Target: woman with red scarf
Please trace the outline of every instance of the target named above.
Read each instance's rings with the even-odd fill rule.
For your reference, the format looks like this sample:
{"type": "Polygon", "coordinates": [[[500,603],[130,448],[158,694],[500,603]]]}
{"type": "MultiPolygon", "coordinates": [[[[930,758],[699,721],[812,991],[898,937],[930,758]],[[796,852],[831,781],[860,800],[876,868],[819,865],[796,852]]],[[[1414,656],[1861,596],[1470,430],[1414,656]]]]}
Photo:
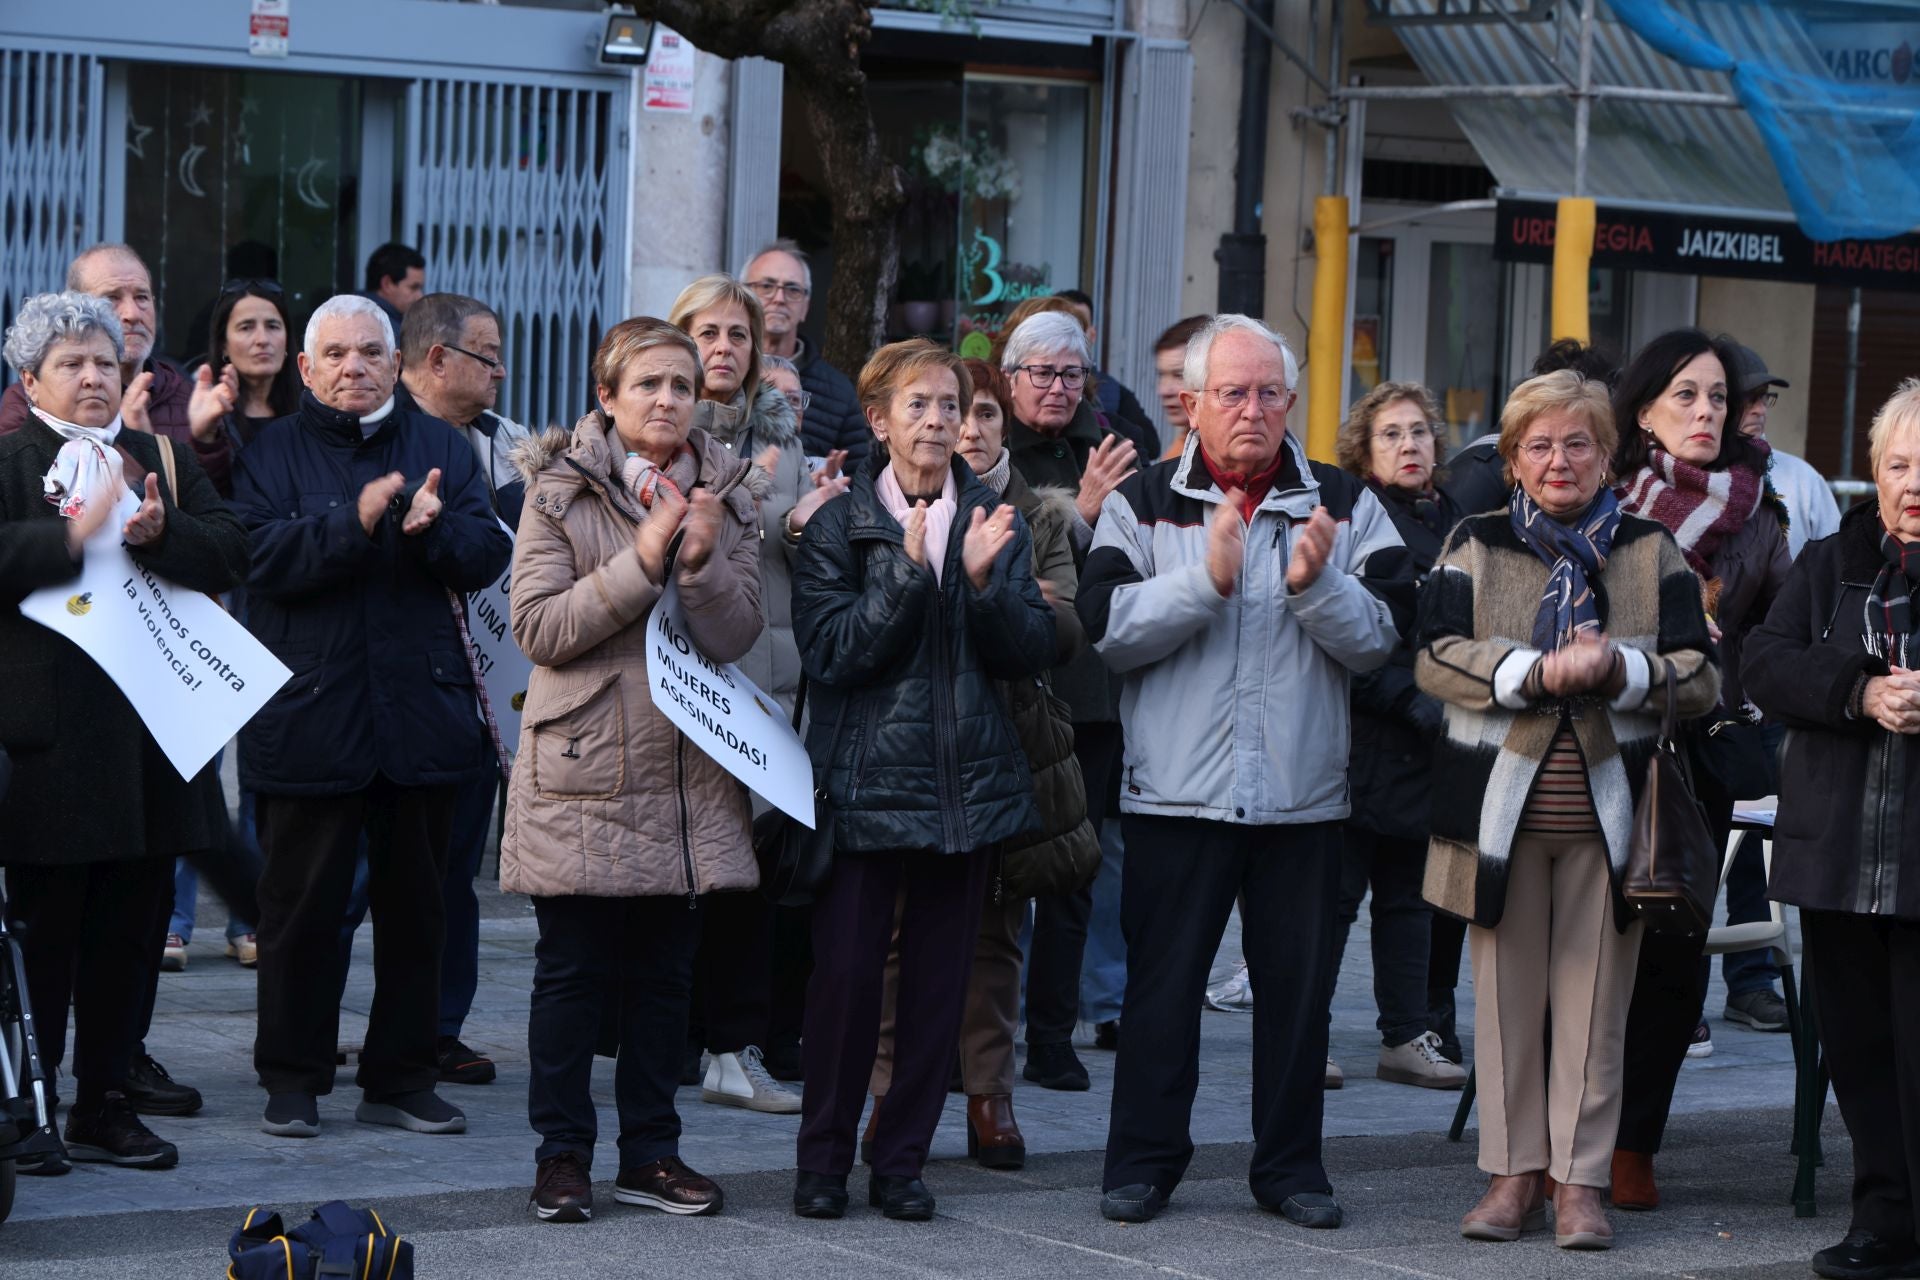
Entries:
{"type": "MultiPolygon", "coordinates": [[[[1612,464],[1621,510],[1658,521],[1672,533],[1697,578],[1721,654],[1721,704],[1706,722],[1720,731],[1692,742],[1697,790],[1715,835],[1724,843],[1735,801],[1761,798],[1775,787],[1729,760],[1730,744],[1743,735],[1751,736],[1759,714],[1748,708],[1737,673],[1743,641],[1765,618],[1790,569],[1785,509],[1768,485],[1769,446],[1736,430],[1744,407],[1731,372],[1737,367],[1732,340],[1689,328],[1666,332],[1645,345],[1622,372],[1612,397],[1620,438],[1612,464]]],[[[1612,1199],[1617,1208],[1651,1210],[1660,1202],[1652,1172],[1678,1076],[1691,1044],[1709,1045],[1701,1018],[1708,972],[1702,953],[1705,938],[1649,933],[1641,948],[1625,1043],[1625,1095],[1612,1168],[1612,1199]]]]}

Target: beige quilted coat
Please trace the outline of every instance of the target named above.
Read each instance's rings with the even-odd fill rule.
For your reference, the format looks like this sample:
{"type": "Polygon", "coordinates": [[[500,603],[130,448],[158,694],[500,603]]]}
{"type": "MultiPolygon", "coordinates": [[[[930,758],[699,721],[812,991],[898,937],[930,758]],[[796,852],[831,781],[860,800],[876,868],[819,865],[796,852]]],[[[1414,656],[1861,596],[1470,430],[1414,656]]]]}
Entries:
{"type": "MultiPolygon", "coordinates": [[[[757,886],[746,789],[664,719],[650,695],[645,652],[646,622],[662,590],[647,578],[633,545],[638,505],[610,479],[620,448],[597,411],[579,420],[570,438],[556,427],[518,447],[515,458],[529,484],[512,565],[511,624],[517,642],[536,665],[528,686],[517,759],[511,777],[501,859],[502,889],[538,896],[577,895],[615,897],[695,894],[757,886]]],[[[722,498],[727,511],[713,556],[698,572],[674,568],[690,632],[707,657],[726,663],[745,655],[761,631],[758,518],[746,463],[696,429],[688,437],[693,454],[668,470],[685,492],[697,464],[698,484],[722,498]]]]}

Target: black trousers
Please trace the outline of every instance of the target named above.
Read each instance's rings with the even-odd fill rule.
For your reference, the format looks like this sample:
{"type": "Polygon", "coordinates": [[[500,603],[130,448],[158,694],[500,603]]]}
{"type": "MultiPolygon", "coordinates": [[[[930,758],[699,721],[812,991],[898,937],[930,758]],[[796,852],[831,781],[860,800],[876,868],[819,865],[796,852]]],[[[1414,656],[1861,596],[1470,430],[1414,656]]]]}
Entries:
{"type": "Polygon", "coordinates": [[[10,865],[6,870],[8,920],[21,948],[43,1064],[50,1078],[64,1059],[69,1003],[73,1006],[75,1102],[87,1106],[123,1085],[145,1027],[149,993],[156,978],[171,905],[173,858],[161,856],[70,865],[10,865]]]}
{"type": "Polygon", "coordinates": [[[773,907],[759,891],[714,893],[701,898],[701,927],[693,974],[693,996],[689,1045],[716,1053],[736,1053],[749,1045],[767,1046],[773,978],[773,907]]]}
{"type": "Polygon", "coordinates": [[[375,990],[356,1083],[373,1099],[432,1088],[438,1077],[437,1036],[444,927],[442,888],[457,787],[407,788],[380,777],[360,792],[320,797],[261,795],[258,799],[259,833],[266,862],[259,886],[258,1023],[254,1059],[261,1085],[269,1092],[330,1093],[333,1087],[342,973],[338,934],[349,903],[362,832],[366,836],[369,899],[373,915],[375,990]]]}
{"type": "Polygon", "coordinates": [[[1865,1230],[1892,1242],[1914,1242],[1920,1233],[1915,1205],[1916,1181],[1920,1181],[1920,1021],[1913,1016],[1920,1007],[1920,922],[1802,909],[1800,918],[1824,1050],[1839,1108],[1853,1143],[1852,1230],[1865,1230]]]}
{"type": "Polygon", "coordinates": [[[1691,1035],[1699,1021],[1710,971],[1703,954],[1705,938],[1643,933],[1624,1041],[1624,1068],[1622,1109],[1616,1149],[1653,1155],[1660,1150],[1669,1112],[1691,1035]]]}
{"type": "Polygon", "coordinates": [[[1437,1034],[1450,1053],[1459,1049],[1456,1012],[1456,994],[1467,927],[1464,920],[1436,909],[1431,909],[1427,988],[1428,1027],[1437,1034]]]}
{"type": "Polygon", "coordinates": [[[801,1041],[804,1022],[806,988],[812,971],[811,906],[790,908],[774,907],[771,952],[772,974],[767,1048],[797,1049],[801,1041]]]}
{"type": "MultiPolygon", "coordinates": [[[[1087,932],[1092,910],[1092,881],[1074,893],[1037,896],[1026,974],[1026,1039],[1029,1046],[1070,1042],[1079,1018],[1081,973],[1087,932]]],[[[1081,766],[1091,827],[1097,833],[1108,809],[1121,757],[1122,737],[1118,723],[1075,723],[1075,755],[1081,766]]]]}
{"type": "Polygon", "coordinates": [[[1328,1041],[1326,1010],[1342,844],[1340,823],[1262,826],[1129,814],[1122,818],[1127,852],[1123,870],[1122,919],[1127,946],[1127,975],[1103,1186],[1108,1190],[1148,1183],[1171,1195],[1194,1154],[1189,1123],[1197,1085],[1202,1005],[1209,970],[1236,898],[1241,899],[1243,944],[1254,995],[1252,1121],[1255,1144],[1248,1180],[1257,1202],[1275,1207],[1294,1193],[1331,1191],[1321,1154],[1324,1064],[1328,1041]]]}
{"type": "Polygon", "coordinates": [[[858,1129],[876,1056],[885,968],[899,904],[899,966],[892,1079],[875,1134],[873,1169],[876,1174],[919,1176],[944,1103],[958,1037],[991,856],[987,849],[964,854],[901,852],[836,856],[831,880],[813,905],[814,969],[808,986],[802,1055],[806,1082],[797,1147],[797,1168],[805,1172],[844,1175],[852,1169],[858,1129]]]}
{"type": "Polygon", "coordinates": [[[677,1153],[681,1126],[675,1105],[701,915],[678,896],[610,898],[565,896],[533,898],[539,930],[528,1030],[530,1068],[529,1120],[540,1137],[536,1160],[571,1150],[590,1166],[597,1137],[597,1117],[590,1091],[593,1058],[605,1018],[617,1018],[615,1088],[621,1169],[631,1169],[677,1153]]]}
{"type": "MultiPolygon", "coordinates": [[[[220,803],[224,840],[218,848],[184,855],[197,873],[214,891],[236,920],[258,921],[257,887],[262,870],[262,860],[239,826],[227,819],[223,799],[220,803]]],[[[159,969],[157,964],[147,984],[140,1021],[141,1053],[150,1027],[157,996],[159,969]]]]}
{"type": "Polygon", "coordinates": [[[1427,841],[1387,836],[1348,825],[1331,955],[1330,1001],[1352,924],[1371,886],[1371,949],[1378,1028],[1385,1046],[1405,1045],[1428,1031],[1428,967],[1432,913],[1422,895],[1427,841]]]}

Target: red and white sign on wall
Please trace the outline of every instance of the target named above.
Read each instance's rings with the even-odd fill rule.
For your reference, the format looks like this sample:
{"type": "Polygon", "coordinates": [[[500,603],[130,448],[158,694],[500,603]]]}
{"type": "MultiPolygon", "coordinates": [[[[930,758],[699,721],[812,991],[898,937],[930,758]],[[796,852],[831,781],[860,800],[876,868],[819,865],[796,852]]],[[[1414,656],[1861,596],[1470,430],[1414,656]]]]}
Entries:
{"type": "Polygon", "coordinates": [[[645,70],[643,89],[643,104],[646,110],[686,113],[693,112],[695,65],[695,47],[684,37],[662,24],[655,29],[651,48],[645,70]]]}
{"type": "Polygon", "coordinates": [[[249,53],[256,57],[287,58],[289,50],[290,18],[290,0],[251,0],[249,35],[249,53]]]}

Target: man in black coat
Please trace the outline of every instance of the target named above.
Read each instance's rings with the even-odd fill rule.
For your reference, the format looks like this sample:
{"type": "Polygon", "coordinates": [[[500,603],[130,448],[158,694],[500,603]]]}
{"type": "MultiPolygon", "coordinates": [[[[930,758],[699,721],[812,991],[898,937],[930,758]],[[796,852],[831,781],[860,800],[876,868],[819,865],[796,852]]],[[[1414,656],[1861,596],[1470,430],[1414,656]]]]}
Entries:
{"type": "Polygon", "coordinates": [[[510,557],[510,540],[495,519],[472,449],[448,424],[394,404],[397,365],[391,326],[368,299],[344,295],[322,305],[309,323],[298,365],[306,385],[298,412],[270,425],[241,457],[234,503],[253,539],[248,626],[294,673],[243,732],[242,785],[256,792],[266,867],[260,885],[259,1021],[254,1063],[269,1097],[262,1130],[280,1136],[311,1136],[318,1131],[316,1096],[331,1092],[338,1022],[337,931],[347,906],[360,840],[365,835],[375,927],[375,1001],[357,1079],[364,1093],[357,1119],[431,1133],[463,1132],[466,1117],[435,1094],[440,963],[445,928],[441,896],[457,787],[485,771],[490,750],[460,634],[461,596],[498,578],[510,557]]]}
{"type": "Polygon", "coordinates": [[[801,337],[798,329],[808,314],[811,292],[811,272],[805,253],[791,240],[776,240],[757,253],[744,267],[741,279],[755,292],[764,309],[768,353],[788,358],[798,368],[802,386],[811,398],[803,420],[803,443],[808,456],[823,457],[838,449],[847,452],[843,473],[858,474],[873,439],[853,383],[801,337]]]}

